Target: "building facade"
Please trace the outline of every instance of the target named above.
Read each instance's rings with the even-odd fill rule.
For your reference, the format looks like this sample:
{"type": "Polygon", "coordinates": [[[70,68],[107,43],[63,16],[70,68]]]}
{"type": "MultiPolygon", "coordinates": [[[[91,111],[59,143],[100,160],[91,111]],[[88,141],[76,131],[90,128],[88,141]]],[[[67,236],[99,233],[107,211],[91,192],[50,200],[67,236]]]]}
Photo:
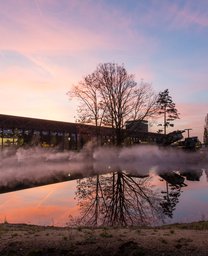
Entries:
{"type": "Polygon", "coordinates": [[[127,130],[129,130],[137,132],[144,132],[148,133],[148,121],[144,120],[135,120],[131,121],[127,121],[125,124],[127,130]]]}
{"type": "MultiPolygon", "coordinates": [[[[15,146],[36,146],[38,145],[44,147],[58,147],[62,149],[78,150],[82,148],[86,142],[96,138],[100,145],[110,144],[114,144],[115,140],[115,133],[114,129],[107,127],[96,127],[92,125],[88,125],[77,123],[72,123],[55,121],[31,118],[15,116],[5,115],[0,115],[0,147],[15,146]]],[[[154,133],[149,133],[147,129],[147,123],[144,123],[140,129],[123,129],[122,131],[124,143],[129,144],[142,143],[140,142],[148,143],[152,143],[156,142],[157,138],[164,135],[154,133]]]]}

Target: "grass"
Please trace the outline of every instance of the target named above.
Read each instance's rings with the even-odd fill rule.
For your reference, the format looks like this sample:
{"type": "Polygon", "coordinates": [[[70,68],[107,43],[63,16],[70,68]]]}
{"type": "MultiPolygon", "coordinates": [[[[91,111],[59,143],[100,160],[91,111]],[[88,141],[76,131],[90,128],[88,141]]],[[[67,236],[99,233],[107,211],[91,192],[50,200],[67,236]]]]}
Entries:
{"type": "Polygon", "coordinates": [[[39,250],[33,250],[29,252],[28,252],[27,256],[36,256],[41,255],[41,251],[39,250]]]}
{"type": "Polygon", "coordinates": [[[77,227],[77,229],[78,231],[82,232],[82,227],[77,227]]]}
{"type": "Polygon", "coordinates": [[[102,233],[100,233],[100,236],[104,238],[109,238],[113,237],[112,234],[108,233],[107,230],[104,229],[102,233]]]}
{"type": "Polygon", "coordinates": [[[171,228],[171,230],[174,228],[180,229],[184,229],[191,230],[189,229],[196,230],[208,230],[208,221],[198,221],[200,222],[184,223],[180,224],[176,223],[177,224],[166,225],[162,227],[165,228],[171,228]]]}
{"type": "Polygon", "coordinates": [[[180,249],[183,247],[188,246],[192,241],[193,243],[193,240],[188,238],[180,238],[176,240],[176,243],[175,248],[180,249]]]}
{"type": "Polygon", "coordinates": [[[176,242],[186,244],[192,242],[193,242],[193,240],[188,238],[181,238],[177,240],[176,241],[176,242]]]}
{"type": "MultiPolygon", "coordinates": [[[[78,227],[74,228],[64,228],[36,227],[31,225],[3,224],[0,225],[0,230],[1,242],[3,241],[8,248],[7,253],[3,252],[4,248],[0,246],[0,255],[10,256],[19,255],[25,256],[68,255],[82,255],[79,254],[82,250],[88,255],[89,250],[93,250],[93,253],[96,253],[98,249],[104,253],[107,252],[110,254],[112,249],[115,255],[129,255],[133,256],[152,255],[163,255],[164,250],[171,250],[177,253],[175,255],[183,255],[184,251],[189,251],[191,255],[202,255],[200,254],[192,254],[192,250],[199,251],[201,246],[206,252],[207,241],[206,236],[208,232],[196,232],[195,229],[201,230],[205,230],[207,222],[205,220],[197,223],[183,224],[176,224],[158,228],[154,227],[149,230],[145,228],[145,230],[138,228],[120,229],[116,230],[104,227],[90,229],[83,227],[80,230],[78,227]],[[205,243],[198,243],[198,234],[205,243]],[[30,230],[33,236],[28,234],[30,230]],[[153,252],[156,254],[149,254],[149,252],[153,252]],[[26,254],[22,254],[24,249],[26,254]],[[188,228],[190,231],[183,230],[188,228]]],[[[105,254],[97,254],[101,256],[105,254]]]]}
{"type": "Polygon", "coordinates": [[[12,237],[17,237],[19,235],[16,233],[11,234],[12,237]]]}
{"type": "Polygon", "coordinates": [[[166,244],[168,243],[167,240],[166,240],[162,238],[161,240],[160,238],[161,243],[166,244]]]}

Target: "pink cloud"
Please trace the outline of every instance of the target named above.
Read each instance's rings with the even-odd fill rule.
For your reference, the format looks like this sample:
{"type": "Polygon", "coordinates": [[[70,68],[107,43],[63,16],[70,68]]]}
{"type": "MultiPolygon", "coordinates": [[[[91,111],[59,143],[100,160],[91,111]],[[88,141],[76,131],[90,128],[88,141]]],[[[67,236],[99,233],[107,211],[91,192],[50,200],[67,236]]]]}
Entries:
{"type": "MultiPolygon", "coordinates": [[[[163,1],[158,10],[158,1],[152,1],[146,12],[140,13],[136,7],[131,16],[126,10],[108,5],[103,1],[61,1],[51,0],[22,1],[9,0],[2,4],[0,11],[2,24],[0,28],[1,38],[0,49],[9,49],[20,53],[28,59],[33,67],[9,66],[4,71],[0,71],[1,93],[2,99],[0,105],[1,113],[71,121],[76,113],[76,108],[73,103],[68,101],[66,92],[86,74],[93,71],[98,63],[104,60],[113,62],[117,52],[121,52],[120,60],[127,59],[137,63],[130,72],[135,73],[138,83],[142,77],[145,81],[153,83],[153,87],[157,87],[158,77],[151,67],[152,54],[159,46],[159,40],[151,40],[151,36],[140,34],[136,29],[137,25],[148,25],[155,26],[165,21],[165,25],[176,27],[181,23],[183,27],[193,23],[206,24],[205,14],[199,6],[195,11],[188,3],[182,8],[176,3],[167,3],[163,1]],[[67,56],[72,62],[62,64],[58,63],[56,56],[67,56]]],[[[191,78],[195,81],[200,81],[197,85],[187,82],[184,90],[180,83],[174,89],[176,95],[180,89],[181,94],[185,95],[206,87],[206,74],[201,79],[201,73],[177,69],[172,71],[166,76],[177,76],[184,79],[191,78]]],[[[166,64],[172,67],[171,63],[166,64]]]]}
{"type": "Polygon", "coordinates": [[[109,9],[105,4],[82,2],[66,1],[64,6],[58,6],[59,12],[55,10],[56,5],[53,1],[48,5],[41,1],[36,1],[36,5],[39,8],[34,8],[26,1],[22,1],[20,5],[14,4],[18,9],[10,9],[8,3],[0,12],[2,14],[4,26],[0,26],[0,31],[2,38],[0,45],[0,48],[13,49],[23,52],[39,52],[43,51],[47,52],[54,51],[61,51],[63,52],[67,50],[73,51],[88,50],[93,50],[99,47],[110,49],[120,48],[120,45],[127,47],[136,37],[137,41],[137,44],[142,44],[147,43],[146,39],[142,36],[134,33],[131,27],[131,20],[125,15],[115,8],[109,9]],[[82,19],[76,21],[76,11],[82,19]],[[100,21],[95,25],[95,20],[100,21]],[[75,16],[72,18],[69,16],[71,15],[75,16]]]}
{"type": "Polygon", "coordinates": [[[155,73],[148,61],[145,61],[143,64],[134,66],[133,70],[132,68],[132,73],[135,74],[135,79],[138,83],[142,80],[144,80],[144,82],[150,83],[154,84],[153,85],[154,88],[155,74],[155,73]]]}
{"type": "Polygon", "coordinates": [[[4,87],[2,90],[1,113],[27,116],[31,116],[50,119],[67,120],[72,121],[76,111],[72,113],[75,108],[68,100],[66,93],[70,88],[71,85],[76,83],[86,74],[93,71],[98,63],[106,59],[108,61],[116,61],[110,59],[103,54],[103,59],[97,56],[96,51],[110,52],[114,50],[124,52],[128,50],[132,45],[144,45],[147,47],[149,41],[145,37],[134,32],[132,28],[131,19],[123,12],[116,8],[111,8],[100,2],[95,3],[89,2],[67,1],[60,3],[56,1],[23,1],[8,0],[3,6],[0,11],[2,19],[2,26],[0,26],[0,32],[1,36],[0,49],[12,51],[19,53],[30,61],[30,65],[22,67],[17,64],[8,67],[2,71],[0,69],[0,80],[4,87]],[[72,60],[70,64],[65,64],[61,65],[56,62],[56,56],[70,56],[72,60]],[[73,59],[78,67],[74,68],[73,59]],[[8,100],[14,104],[8,104],[8,100]],[[95,52],[94,57],[90,54],[95,52]],[[100,21],[95,24],[95,20],[100,21]]]}

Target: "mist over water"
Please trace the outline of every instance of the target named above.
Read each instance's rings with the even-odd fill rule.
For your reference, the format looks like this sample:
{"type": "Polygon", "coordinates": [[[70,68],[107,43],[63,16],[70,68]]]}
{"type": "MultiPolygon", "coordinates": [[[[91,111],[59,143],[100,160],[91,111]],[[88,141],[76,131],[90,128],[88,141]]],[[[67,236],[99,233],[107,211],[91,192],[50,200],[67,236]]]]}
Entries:
{"type": "Polygon", "coordinates": [[[60,177],[72,175],[81,174],[85,177],[94,173],[105,173],[120,170],[135,174],[144,175],[148,174],[150,170],[154,169],[158,173],[170,171],[186,171],[207,169],[208,163],[208,158],[207,154],[200,152],[187,152],[180,149],[170,148],[147,145],[140,145],[129,147],[120,148],[110,147],[95,147],[93,143],[88,143],[80,152],[70,151],[61,152],[56,149],[47,148],[47,149],[38,147],[13,149],[9,148],[5,149],[0,152],[0,186],[11,186],[19,182],[23,183],[38,182],[46,182],[52,178],[50,177],[60,177]]]}

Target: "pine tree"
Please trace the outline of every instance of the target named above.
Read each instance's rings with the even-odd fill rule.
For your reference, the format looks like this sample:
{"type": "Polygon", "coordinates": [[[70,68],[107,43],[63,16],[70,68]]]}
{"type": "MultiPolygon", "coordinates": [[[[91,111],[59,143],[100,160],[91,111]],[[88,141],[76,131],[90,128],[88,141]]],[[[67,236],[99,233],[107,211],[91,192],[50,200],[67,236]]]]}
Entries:
{"type": "Polygon", "coordinates": [[[169,94],[169,90],[167,89],[162,92],[159,93],[159,96],[157,101],[159,109],[159,115],[163,115],[164,119],[163,123],[164,129],[164,134],[166,134],[167,128],[169,126],[173,127],[174,125],[174,124],[170,122],[176,120],[174,119],[179,119],[179,115],[178,111],[175,106],[175,104],[172,99],[172,98],[169,94]]]}

